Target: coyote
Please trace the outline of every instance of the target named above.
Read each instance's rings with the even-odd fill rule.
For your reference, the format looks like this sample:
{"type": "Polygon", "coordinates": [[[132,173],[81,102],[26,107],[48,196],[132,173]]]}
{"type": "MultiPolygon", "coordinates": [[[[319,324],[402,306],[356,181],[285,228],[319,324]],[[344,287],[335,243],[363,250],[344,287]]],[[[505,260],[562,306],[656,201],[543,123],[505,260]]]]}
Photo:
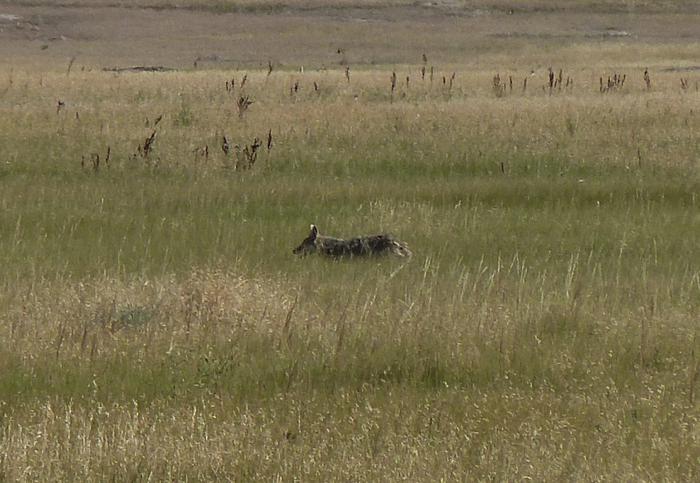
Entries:
{"type": "Polygon", "coordinates": [[[409,257],[413,255],[404,242],[396,240],[391,234],[382,234],[352,238],[348,240],[319,235],[317,227],[312,224],[310,228],[310,235],[302,241],[300,245],[293,250],[294,254],[303,256],[312,253],[319,253],[323,255],[337,258],[346,257],[383,255],[390,253],[402,257],[409,257]]]}

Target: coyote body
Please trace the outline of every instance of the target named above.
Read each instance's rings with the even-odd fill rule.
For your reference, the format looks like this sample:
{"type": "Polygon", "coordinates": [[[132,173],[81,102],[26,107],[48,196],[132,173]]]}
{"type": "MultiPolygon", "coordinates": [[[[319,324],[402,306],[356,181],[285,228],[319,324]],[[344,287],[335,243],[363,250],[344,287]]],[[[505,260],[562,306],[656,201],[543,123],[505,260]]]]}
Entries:
{"type": "Polygon", "coordinates": [[[413,255],[404,242],[396,240],[391,234],[381,234],[352,238],[348,240],[326,236],[319,235],[316,225],[311,225],[311,231],[308,237],[302,241],[300,245],[293,250],[293,254],[302,255],[317,253],[334,258],[345,257],[363,257],[379,255],[392,254],[402,257],[409,257],[413,255]]]}

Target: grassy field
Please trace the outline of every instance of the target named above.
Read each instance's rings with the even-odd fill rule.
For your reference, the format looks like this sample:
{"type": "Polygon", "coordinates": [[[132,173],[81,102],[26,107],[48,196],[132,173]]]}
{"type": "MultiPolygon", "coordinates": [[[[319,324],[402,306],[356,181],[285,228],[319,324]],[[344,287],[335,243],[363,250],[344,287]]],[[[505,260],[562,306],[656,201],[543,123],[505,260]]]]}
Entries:
{"type": "MultiPolygon", "coordinates": [[[[634,34],[620,38],[560,37],[538,24],[521,35],[497,31],[499,18],[475,21],[481,29],[461,37],[452,10],[424,28],[451,27],[427,49],[415,39],[392,61],[398,45],[361,44],[355,22],[336,18],[337,30],[308,32],[285,49],[303,46],[297,64],[267,55],[294,34],[252,34],[241,52],[205,60],[195,67],[171,48],[162,62],[150,51],[138,60],[180,69],[155,73],[111,72],[101,68],[130,65],[124,51],[103,57],[106,40],[67,40],[59,55],[38,47],[37,38],[7,37],[17,55],[0,72],[0,480],[21,480],[452,481],[479,480],[692,481],[700,478],[700,324],[700,210],[700,103],[697,40],[682,36],[691,27],[679,22],[677,38],[636,38],[635,27],[671,21],[641,1],[639,18],[604,17],[634,34]],[[328,235],[349,236],[386,231],[409,243],[414,258],[331,261],[315,257],[296,259],[290,252],[306,235],[311,222],[328,235]],[[244,148],[259,138],[262,144],[252,169],[236,169],[248,160],[221,148],[223,137],[244,148]],[[254,102],[243,112],[236,102],[247,95],[254,102]],[[346,57],[333,49],[351,42],[346,57]],[[253,62],[256,38],[264,52],[253,62]],[[489,44],[485,52],[461,51],[489,44]]],[[[416,18],[361,27],[401,40],[416,18]]],[[[295,25],[299,18],[229,13],[224,18],[295,25]]],[[[207,13],[165,11],[161,14],[205,23],[207,13]]],[[[537,17],[540,4],[532,1],[513,14],[537,17]]],[[[577,12],[558,12],[560,25],[577,12]]],[[[566,2],[585,13],[586,2],[566,2]]]]}

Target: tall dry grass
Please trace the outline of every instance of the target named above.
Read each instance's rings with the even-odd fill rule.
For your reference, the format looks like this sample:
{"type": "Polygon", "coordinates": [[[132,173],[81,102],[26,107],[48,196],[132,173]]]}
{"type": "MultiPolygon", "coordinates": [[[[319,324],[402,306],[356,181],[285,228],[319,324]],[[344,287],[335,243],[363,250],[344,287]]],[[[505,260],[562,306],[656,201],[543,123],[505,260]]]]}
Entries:
{"type": "Polygon", "coordinates": [[[647,88],[640,65],[604,69],[601,64],[560,66],[575,83],[550,89],[547,68],[466,70],[436,65],[433,82],[420,76],[421,65],[360,69],[317,71],[225,71],[119,74],[94,71],[6,70],[0,100],[0,315],[1,473],[5,479],[307,479],[311,480],[598,479],[694,480],[698,477],[697,319],[700,261],[697,252],[698,92],[683,88],[676,74],[650,65],[651,89],[647,88]],[[290,254],[313,221],[327,234],[345,236],[386,230],[407,241],[415,255],[409,263],[390,259],[359,261],[297,260],[290,254]],[[256,136],[262,144],[252,169],[236,169],[234,147],[252,147],[256,136]],[[626,85],[600,93],[599,77],[626,73],[626,85]],[[244,95],[253,101],[242,115],[236,104],[244,95]],[[497,72],[505,87],[496,94],[493,79],[497,72]]]}

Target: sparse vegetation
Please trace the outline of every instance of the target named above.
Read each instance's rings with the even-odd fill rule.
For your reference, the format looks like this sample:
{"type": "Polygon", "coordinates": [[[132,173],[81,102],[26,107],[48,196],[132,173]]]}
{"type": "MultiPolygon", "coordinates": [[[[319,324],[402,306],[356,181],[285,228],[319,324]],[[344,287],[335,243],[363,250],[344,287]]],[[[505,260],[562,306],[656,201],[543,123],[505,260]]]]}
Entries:
{"type": "Polygon", "coordinates": [[[700,73],[667,71],[661,66],[687,63],[692,48],[632,44],[633,54],[597,45],[557,45],[547,50],[490,51],[477,65],[452,61],[449,51],[416,50],[413,64],[355,64],[356,52],[326,41],[334,66],[300,69],[262,55],[257,68],[219,69],[200,64],[196,70],[133,73],[84,68],[82,57],[52,66],[0,66],[0,417],[0,475],[6,480],[192,480],[417,481],[530,480],[696,481],[700,476],[700,338],[696,313],[700,307],[699,190],[700,73]],[[291,253],[312,222],[339,236],[390,232],[410,246],[413,258],[330,261],[320,257],[297,259],[291,253]]]}

